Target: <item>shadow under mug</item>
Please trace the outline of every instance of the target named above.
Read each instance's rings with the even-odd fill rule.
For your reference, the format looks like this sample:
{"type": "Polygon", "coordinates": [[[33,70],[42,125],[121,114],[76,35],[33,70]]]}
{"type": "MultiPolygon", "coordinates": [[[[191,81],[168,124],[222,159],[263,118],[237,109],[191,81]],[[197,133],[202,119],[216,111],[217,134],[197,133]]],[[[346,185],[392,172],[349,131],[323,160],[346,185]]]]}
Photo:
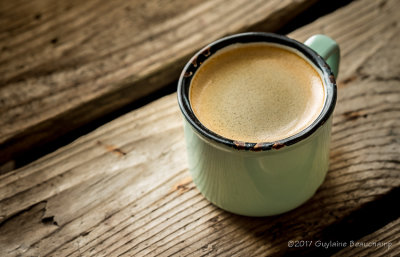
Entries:
{"type": "Polygon", "coordinates": [[[209,44],[194,55],[186,65],[183,70],[178,83],[178,103],[184,117],[184,129],[189,165],[189,169],[195,184],[200,191],[210,202],[227,211],[245,216],[269,216],[286,212],[297,207],[312,197],[325,178],[329,163],[329,151],[332,115],[336,102],[336,87],[335,76],[337,75],[340,56],[338,44],[326,35],[316,35],[308,39],[304,44],[284,36],[270,33],[256,32],[249,32],[226,37],[209,44]],[[282,45],[296,50],[319,70],[322,77],[325,94],[325,101],[321,113],[313,123],[297,134],[274,142],[252,143],[235,141],[221,136],[208,129],[196,118],[191,107],[189,99],[189,92],[191,80],[203,62],[219,50],[227,46],[238,43],[253,43],[264,42],[282,45]]]}

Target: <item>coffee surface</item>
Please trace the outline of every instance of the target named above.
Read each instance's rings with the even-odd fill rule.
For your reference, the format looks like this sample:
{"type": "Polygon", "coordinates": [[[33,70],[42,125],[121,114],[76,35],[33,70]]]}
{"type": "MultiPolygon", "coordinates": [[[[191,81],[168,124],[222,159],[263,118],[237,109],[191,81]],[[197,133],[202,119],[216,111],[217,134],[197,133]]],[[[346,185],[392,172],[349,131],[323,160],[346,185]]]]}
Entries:
{"type": "Polygon", "coordinates": [[[309,126],[319,115],[323,106],[325,95],[323,83],[319,74],[312,65],[294,52],[272,44],[262,43],[250,43],[248,44],[235,44],[220,50],[203,63],[192,79],[189,95],[190,102],[195,115],[203,125],[212,131],[224,137],[235,140],[249,142],[272,142],[292,136],[309,126]]]}

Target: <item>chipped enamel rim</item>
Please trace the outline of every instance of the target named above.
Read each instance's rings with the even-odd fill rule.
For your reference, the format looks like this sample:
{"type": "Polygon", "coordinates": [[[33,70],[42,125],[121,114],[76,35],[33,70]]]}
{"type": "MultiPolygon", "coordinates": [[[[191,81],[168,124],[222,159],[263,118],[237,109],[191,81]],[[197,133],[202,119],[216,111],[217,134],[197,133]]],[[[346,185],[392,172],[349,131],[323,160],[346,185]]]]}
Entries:
{"type": "Polygon", "coordinates": [[[206,46],[195,54],[185,66],[179,78],[177,92],[179,106],[185,118],[197,132],[206,138],[219,143],[239,150],[262,151],[277,149],[294,144],[310,136],[329,119],[333,112],[336,103],[337,93],[336,82],[333,74],[325,60],[309,47],[297,41],[284,36],[270,33],[258,32],[250,32],[246,33],[237,34],[220,39],[206,46]],[[189,89],[192,77],[199,68],[203,62],[211,56],[217,51],[223,48],[236,43],[262,43],[262,42],[279,44],[298,51],[302,54],[312,63],[315,68],[319,69],[322,78],[324,82],[324,88],[326,95],[324,105],[320,114],[309,126],[292,136],[272,142],[267,142],[253,143],[234,140],[224,137],[206,128],[195,116],[190,104],[189,97],[189,89]]]}

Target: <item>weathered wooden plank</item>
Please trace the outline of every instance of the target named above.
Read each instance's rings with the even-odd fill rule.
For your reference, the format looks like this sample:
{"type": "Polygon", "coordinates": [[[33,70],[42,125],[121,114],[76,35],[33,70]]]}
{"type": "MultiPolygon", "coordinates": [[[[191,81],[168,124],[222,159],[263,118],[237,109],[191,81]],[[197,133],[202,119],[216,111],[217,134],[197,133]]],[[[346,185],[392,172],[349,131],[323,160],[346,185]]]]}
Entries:
{"type": "MultiPolygon", "coordinates": [[[[307,203],[294,211],[274,217],[253,219],[230,214],[213,206],[201,196],[191,181],[187,169],[181,117],[177,106],[175,94],[165,97],[129,114],[123,116],[66,146],[22,168],[0,176],[0,255],[13,256],[20,254],[28,255],[71,256],[110,256],[123,255],[136,256],[175,255],[212,255],[229,256],[287,254],[308,250],[314,252],[321,249],[287,249],[287,240],[328,240],[332,235],[332,227],[345,223],[350,229],[358,222],[350,217],[356,212],[371,217],[367,204],[383,202],[381,198],[390,196],[389,200],[398,200],[400,183],[400,141],[400,92],[398,74],[398,60],[392,56],[398,47],[400,25],[396,22],[396,26],[382,31],[388,39],[383,47],[379,41],[358,41],[361,45],[368,44],[375,52],[363,52],[363,47],[356,47],[344,44],[343,52],[350,52],[346,47],[352,47],[364,61],[353,71],[356,76],[339,89],[339,97],[333,123],[331,166],[326,180],[315,196],[307,203]],[[39,231],[24,234],[20,231],[39,231]],[[364,58],[363,53],[370,56],[364,58]]],[[[325,18],[333,30],[343,27],[341,17],[350,10],[357,11],[369,6],[371,13],[384,3],[379,13],[369,17],[370,29],[399,19],[399,1],[371,1],[356,2],[296,32],[307,31],[314,26],[314,33],[320,32],[318,28],[325,18]]],[[[370,223],[383,223],[399,213],[388,204],[380,204],[376,216],[381,210],[392,215],[371,220],[370,223]]],[[[352,230],[348,230],[345,237],[357,239],[352,230]]],[[[360,30],[360,37],[364,37],[370,30],[360,30]]],[[[357,22],[346,22],[355,26],[350,31],[358,29],[357,22]]],[[[343,63],[354,55],[343,55],[343,63]]],[[[354,35],[348,38],[342,41],[353,40],[354,35]]],[[[367,227],[368,222],[360,225],[367,227]]]]}
{"type": "MultiPolygon", "coordinates": [[[[357,78],[368,74],[360,74],[357,69],[372,57],[371,56],[376,55],[378,48],[381,51],[391,51],[389,47],[384,47],[390,42],[395,45],[391,39],[393,35],[393,31],[397,30],[399,24],[398,15],[388,9],[394,5],[389,1],[364,1],[363,4],[358,4],[357,8],[342,8],[342,10],[334,15],[330,15],[321,18],[312,23],[312,24],[294,32],[290,35],[300,41],[304,41],[309,37],[317,33],[325,34],[335,39],[341,47],[341,56],[342,56],[338,83],[339,87],[344,86],[348,83],[357,78]]],[[[373,65],[375,70],[374,75],[385,73],[389,73],[398,77],[399,65],[399,60],[391,60],[392,65],[373,65]]],[[[392,53],[391,55],[382,55],[383,58],[399,59],[392,53]]],[[[382,60],[383,64],[386,60],[382,60]]]]}
{"type": "Polygon", "coordinates": [[[342,257],[357,256],[361,257],[366,256],[381,256],[394,257],[400,255],[400,217],[394,221],[388,224],[382,228],[373,233],[353,242],[349,242],[349,246],[335,254],[334,257],[342,257]]]}
{"type": "Polygon", "coordinates": [[[266,30],[275,30],[282,26],[293,17],[316,1],[294,0],[253,1],[237,0],[227,2],[222,0],[199,1],[193,0],[188,1],[176,0],[167,2],[156,0],[106,1],[69,1],[57,2],[46,0],[34,1],[3,1],[0,5],[0,145],[0,164],[17,156],[26,150],[50,141],[80,126],[129,103],[177,79],[179,73],[185,61],[195,50],[212,41],[227,34],[256,28],[261,23],[266,30]]]}

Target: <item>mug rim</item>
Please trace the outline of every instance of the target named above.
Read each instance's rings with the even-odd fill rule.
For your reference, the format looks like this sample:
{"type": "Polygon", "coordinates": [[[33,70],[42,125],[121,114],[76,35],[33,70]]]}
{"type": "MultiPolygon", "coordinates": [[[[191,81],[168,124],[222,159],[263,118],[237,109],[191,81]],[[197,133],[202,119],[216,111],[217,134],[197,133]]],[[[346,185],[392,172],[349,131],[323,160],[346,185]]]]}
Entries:
{"type": "Polygon", "coordinates": [[[309,137],[320,127],[327,121],[332,114],[336,103],[337,93],[336,80],[329,66],[324,59],[313,50],[302,43],[282,35],[264,32],[247,32],[232,35],[219,39],[205,46],[194,55],[185,66],[179,78],[177,90],[177,95],[179,107],[185,118],[196,131],[206,138],[210,140],[238,150],[257,151],[267,151],[273,149],[279,149],[283,147],[292,145],[309,137]],[[322,110],[316,119],[308,126],[299,132],[289,137],[270,142],[247,142],[226,138],[212,131],[202,124],[194,114],[189,99],[189,91],[192,78],[203,62],[214,54],[219,50],[236,43],[272,43],[285,46],[298,51],[304,55],[315,67],[321,71],[323,81],[324,89],[326,93],[324,104],[322,110]]]}

